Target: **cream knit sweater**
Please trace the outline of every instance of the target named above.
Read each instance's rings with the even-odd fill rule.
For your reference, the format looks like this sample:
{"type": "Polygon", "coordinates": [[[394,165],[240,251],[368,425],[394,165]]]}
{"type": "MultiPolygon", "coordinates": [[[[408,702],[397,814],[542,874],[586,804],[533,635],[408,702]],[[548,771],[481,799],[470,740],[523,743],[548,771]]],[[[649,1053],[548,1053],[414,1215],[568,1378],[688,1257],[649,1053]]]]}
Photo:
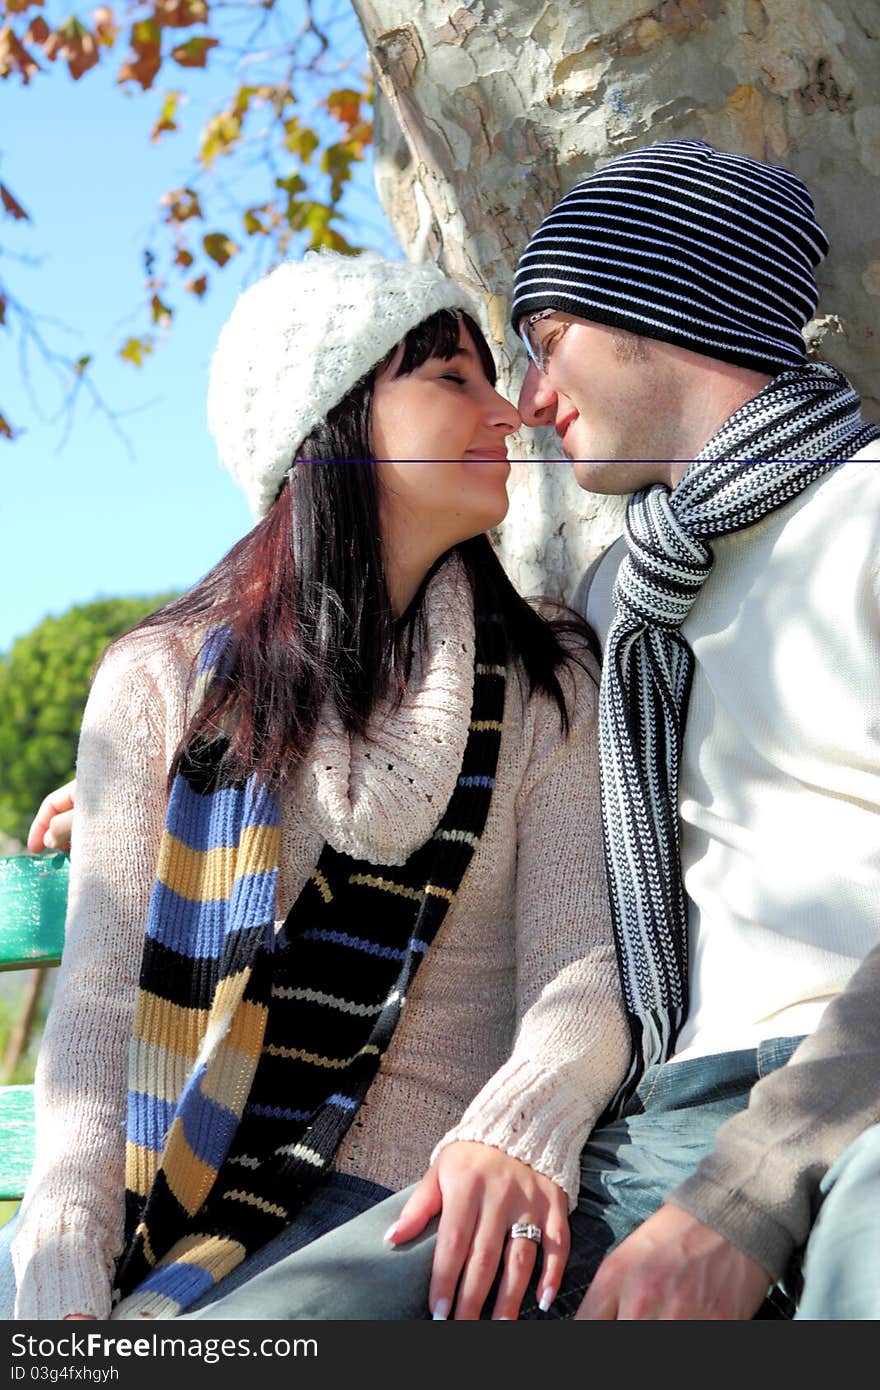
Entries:
{"type": "MultiPolygon", "coordinates": [[[[594,678],[576,667],[562,676],[573,716],[570,735],[563,739],[557,707],[542,694],[527,700],[524,683],[510,672],[496,788],[485,831],[456,901],[418,977],[381,1070],[337,1156],[336,1168],[395,1189],[419,1179],[443,1136],[480,1141],[503,1149],[559,1183],[575,1203],[580,1149],[618,1081],[629,1050],[615,954],[609,925],[598,814],[594,678]]],[[[182,642],[142,633],[118,645],[99,669],[84,716],[77,767],[77,809],[65,952],[36,1076],[39,1145],[13,1248],[19,1287],[16,1317],[52,1319],[74,1311],[108,1317],[113,1263],[122,1246],[127,1052],[147,909],[165,815],[167,767],[184,727],[192,649],[182,642]]],[[[326,716],[308,761],[282,796],[282,844],[277,916],[282,920],[318,858],[323,842],[376,863],[401,863],[436,827],[455,783],[467,734],[472,688],[474,629],[470,592],[457,564],[449,563],[432,582],[428,597],[429,648],[417,661],[401,707],[379,707],[367,741],[348,738],[335,716],[326,716]]]]}

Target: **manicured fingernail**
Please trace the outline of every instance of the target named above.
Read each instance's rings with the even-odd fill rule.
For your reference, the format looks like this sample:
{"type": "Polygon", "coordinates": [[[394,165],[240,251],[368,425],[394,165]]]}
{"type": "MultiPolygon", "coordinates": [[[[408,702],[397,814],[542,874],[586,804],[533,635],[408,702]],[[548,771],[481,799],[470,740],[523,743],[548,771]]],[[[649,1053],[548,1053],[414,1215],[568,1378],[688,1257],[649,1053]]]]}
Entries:
{"type": "Polygon", "coordinates": [[[44,847],[51,849],[55,849],[55,838],[51,831],[47,831],[44,835],[44,847]]]}
{"type": "Polygon", "coordinates": [[[432,1313],[432,1320],[447,1320],[451,1307],[451,1301],[448,1299],[440,1299],[434,1306],[432,1313]]]}
{"type": "Polygon", "coordinates": [[[556,1296],[557,1291],[555,1287],[549,1286],[543,1292],[539,1302],[539,1309],[543,1312],[548,1312],[556,1296]]]}
{"type": "Polygon", "coordinates": [[[387,1229],[383,1237],[383,1242],[388,1243],[393,1243],[394,1236],[396,1235],[398,1229],[399,1223],[395,1222],[387,1229]]]}

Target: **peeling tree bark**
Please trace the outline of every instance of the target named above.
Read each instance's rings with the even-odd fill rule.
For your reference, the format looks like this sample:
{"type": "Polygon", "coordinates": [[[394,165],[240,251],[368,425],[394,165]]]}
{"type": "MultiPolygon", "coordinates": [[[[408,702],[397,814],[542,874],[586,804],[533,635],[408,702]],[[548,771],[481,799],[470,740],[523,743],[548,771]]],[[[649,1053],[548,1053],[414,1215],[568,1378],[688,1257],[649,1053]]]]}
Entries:
{"type": "MultiPolygon", "coordinates": [[[[507,322],[507,297],[519,254],[538,221],[572,183],[627,148],[665,138],[703,138],[717,146],[789,166],[808,183],[833,250],[821,271],[819,316],[807,333],[814,345],[856,382],[871,418],[880,420],[880,4],[873,0],[692,0],[499,0],[353,0],[375,67],[377,90],[377,181],[382,202],[409,257],[433,259],[477,293],[486,306],[483,323],[501,365],[501,387],[515,397],[524,364],[507,322]]],[[[568,593],[585,561],[619,526],[620,508],[579,492],[567,465],[549,462],[538,467],[515,464],[510,514],[501,531],[501,551],[514,580],[527,592],[568,593]]],[[[545,431],[520,449],[519,458],[558,459],[556,435],[545,431]]]]}

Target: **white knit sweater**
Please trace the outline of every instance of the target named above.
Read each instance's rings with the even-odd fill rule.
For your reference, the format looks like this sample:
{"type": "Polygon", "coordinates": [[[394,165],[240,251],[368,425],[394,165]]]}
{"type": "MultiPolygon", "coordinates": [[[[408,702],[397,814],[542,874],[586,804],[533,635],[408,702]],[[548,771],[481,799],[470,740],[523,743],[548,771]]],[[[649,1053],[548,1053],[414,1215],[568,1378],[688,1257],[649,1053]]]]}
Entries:
{"type": "MultiPolygon", "coordinates": [[[[477,1140],[502,1148],[558,1182],[575,1202],[580,1148],[618,1081],[629,1050],[615,954],[609,926],[599,825],[595,733],[596,689],[592,676],[575,667],[562,677],[572,710],[571,733],[563,739],[557,707],[542,694],[526,700],[524,684],[510,673],[496,786],[484,834],[459,894],[419,974],[380,1072],[337,1156],[336,1168],[395,1189],[419,1178],[442,1137],[477,1140]]],[[[122,1246],[127,1049],[148,904],[164,820],[168,763],[183,731],[191,648],[151,633],[121,643],[98,670],[84,718],[77,767],[78,794],[65,953],[37,1070],[38,1146],[13,1248],[19,1286],[17,1318],[59,1318],[72,1311],[108,1317],[113,1263],[122,1246]]],[[[348,738],[334,715],[325,719],[307,763],[282,798],[282,842],[277,917],[282,920],[318,858],[323,842],[376,863],[401,863],[435,828],[454,786],[467,734],[472,688],[474,629],[470,592],[457,565],[447,565],[433,581],[428,597],[429,651],[417,660],[402,707],[376,711],[369,741],[348,738]]]]}
{"type": "MultiPolygon", "coordinates": [[[[880,443],[874,443],[757,525],[711,542],[716,564],[682,629],[697,657],[680,776],[682,861],[690,905],[691,1011],[671,1066],[686,1058],[756,1046],[762,1038],[809,1034],[788,1065],[760,1081],[746,1110],[720,1129],[713,1152],[671,1198],[757,1260],[776,1278],[808,1236],[822,1176],[857,1135],[880,1118],[880,679],[880,443]]],[[[584,582],[573,604],[593,622],[603,640],[612,615],[612,592],[623,544],[608,549],[589,586],[584,582]]]]}

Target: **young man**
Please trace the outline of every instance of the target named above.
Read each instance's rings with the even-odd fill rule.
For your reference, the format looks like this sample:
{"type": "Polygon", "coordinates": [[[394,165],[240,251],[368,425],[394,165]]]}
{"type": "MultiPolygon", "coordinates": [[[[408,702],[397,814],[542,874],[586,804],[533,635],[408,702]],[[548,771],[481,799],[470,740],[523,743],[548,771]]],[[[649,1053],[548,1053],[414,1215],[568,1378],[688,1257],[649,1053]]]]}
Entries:
{"type": "Polygon", "coordinates": [[[620,963],[633,1036],[633,1070],[618,1099],[626,1117],[604,1131],[615,1156],[586,1146],[579,1217],[588,1243],[602,1222],[621,1237],[638,1203],[648,1212],[663,1187],[672,1197],[603,1261],[578,1317],[750,1317],[808,1235],[822,1178],[853,1137],[879,1117],[880,971],[875,895],[880,885],[880,432],[864,420],[850,384],[830,367],[805,363],[801,328],[816,306],[813,272],[827,247],[804,186],[789,173],[689,142],[670,142],[625,155],[572,190],[539,227],[520,261],[511,311],[532,358],[519,403],[526,424],[555,425],[581,485],[598,493],[640,490],[628,505],[626,532],[582,582],[575,600],[599,634],[604,650],[600,721],[606,856],[620,963]],[[692,1155],[728,1113],[749,1107],[722,1130],[695,1172],[692,1155]]]}

